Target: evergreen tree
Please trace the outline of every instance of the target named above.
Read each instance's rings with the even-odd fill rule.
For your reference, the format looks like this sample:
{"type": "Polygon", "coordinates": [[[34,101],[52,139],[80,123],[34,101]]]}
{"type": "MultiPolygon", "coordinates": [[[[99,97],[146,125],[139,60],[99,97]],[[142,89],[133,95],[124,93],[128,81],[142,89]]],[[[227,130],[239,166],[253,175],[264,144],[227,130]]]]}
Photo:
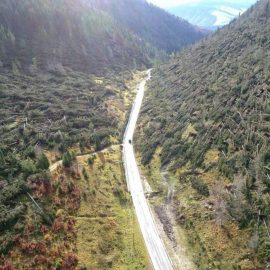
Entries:
{"type": "Polygon", "coordinates": [[[72,156],[69,151],[68,151],[64,153],[63,156],[62,160],[63,164],[63,166],[67,168],[71,166],[72,160],[72,156]]]}
{"type": "Polygon", "coordinates": [[[48,169],[50,164],[49,165],[49,161],[45,154],[43,153],[39,158],[37,162],[37,167],[42,170],[46,170],[48,169]]]}

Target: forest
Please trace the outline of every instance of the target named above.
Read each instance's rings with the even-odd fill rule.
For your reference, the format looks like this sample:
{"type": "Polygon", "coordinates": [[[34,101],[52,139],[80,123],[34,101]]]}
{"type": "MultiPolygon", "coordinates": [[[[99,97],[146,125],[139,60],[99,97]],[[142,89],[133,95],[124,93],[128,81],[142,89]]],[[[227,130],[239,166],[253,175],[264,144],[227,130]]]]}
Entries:
{"type": "Polygon", "coordinates": [[[199,40],[207,35],[208,31],[192,25],[186,21],[178,17],[174,16],[155,6],[143,0],[136,1],[132,0],[120,0],[116,1],[100,0],[91,1],[92,5],[96,6],[112,15],[119,24],[123,25],[127,25],[132,32],[141,37],[150,44],[155,47],[170,53],[176,52],[189,45],[199,40]],[[141,14],[141,16],[137,16],[137,14],[141,14]]]}

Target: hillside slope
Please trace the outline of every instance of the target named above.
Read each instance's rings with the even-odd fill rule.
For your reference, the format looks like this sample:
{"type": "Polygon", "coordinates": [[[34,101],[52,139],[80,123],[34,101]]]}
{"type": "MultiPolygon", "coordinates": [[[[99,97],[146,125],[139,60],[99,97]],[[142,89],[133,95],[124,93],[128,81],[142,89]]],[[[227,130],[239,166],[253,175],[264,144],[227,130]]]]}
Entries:
{"type": "Polygon", "coordinates": [[[235,269],[240,266],[244,269],[265,269],[270,260],[269,242],[270,186],[270,150],[269,146],[270,130],[270,73],[269,69],[270,29],[270,0],[261,0],[238,19],[206,40],[191,48],[186,50],[169,63],[160,66],[154,73],[144,105],[140,125],[140,133],[138,147],[142,154],[142,164],[152,167],[154,161],[161,158],[162,170],[168,169],[176,180],[174,198],[175,210],[180,226],[184,227],[192,240],[193,245],[197,247],[201,256],[194,256],[201,269],[208,269],[212,265],[218,266],[222,269],[235,269]]]}
{"type": "Polygon", "coordinates": [[[116,21],[130,29],[134,33],[153,46],[166,51],[169,52],[177,51],[190,44],[194,43],[205,36],[207,33],[195,27],[184,20],[176,17],[157,7],[148,3],[144,0],[91,0],[90,3],[95,6],[105,11],[114,17],[116,21]]]}
{"type": "Polygon", "coordinates": [[[23,0],[25,1],[12,0],[10,1],[1,1],[0,18],[0,54],[1,66],[6,67],[14,67],[21,68],[32,71],[36,67],[51,71],[60,72],[64,67],[79,71],[90,73],[101,74],[108,70],[118,71],[149,66],[151,63],[151,59],[155,58],[156,50],[147,45],[144,41],[129,31],[125,26],[118,23],[108,14],[97,8],[91,8],[87,5],[79,1],[70,0],[44,1],[23,0]]]}
{"type": "Polygon", "coordinates": [[[31,70],[35,67],[40,67],[46,70],[60,72],[65,67],[89,73],[101,74],[109,70],[119,71],[123,70],[149,67],[152,63],[154,58],[161,58],[165,56],[161,49],[169,52],[180,49],[202,38],[206,34],[196,29],[185,21],[181,21],[173,16],[141,0],[117,1],[78,1],[70,0],[44,1],[22,0],[1,1],[0,20],[0,55],[1,67],[15,67],[31,70]]]}

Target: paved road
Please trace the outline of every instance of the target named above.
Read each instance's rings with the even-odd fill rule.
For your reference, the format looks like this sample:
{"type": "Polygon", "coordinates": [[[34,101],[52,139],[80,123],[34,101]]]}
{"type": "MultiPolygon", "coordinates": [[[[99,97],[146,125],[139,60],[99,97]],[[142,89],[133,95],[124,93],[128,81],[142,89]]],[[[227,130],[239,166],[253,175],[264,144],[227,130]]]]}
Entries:
{"type": "Polygon", "coordinates": [[[172,264],[167,253],[166,252],[165,247],[160,237],[155,223],[147,201],[145,197],[141,179],[136,161],[132,144],[128,141],[132,141],[139,113],[143,98],[146,81],[150,79],[151,71],[148,71],[148,78],[141,82],[139,88],[132,110],[129,121],[127,125],[126,131],[124,136],[123,145],[123,158],[128,188],[132,196],[134,206],[139,223],[152,264],[155,270],[168,270],[173,269],[172,264]]]}

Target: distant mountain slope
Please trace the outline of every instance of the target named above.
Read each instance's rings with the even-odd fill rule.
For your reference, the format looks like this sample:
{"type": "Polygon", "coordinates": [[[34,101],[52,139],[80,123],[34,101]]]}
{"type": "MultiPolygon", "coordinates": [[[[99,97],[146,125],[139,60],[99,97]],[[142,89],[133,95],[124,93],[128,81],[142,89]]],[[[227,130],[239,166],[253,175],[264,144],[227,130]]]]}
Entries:
{"type": "Polygon", "coordinates": [[[177,50],[202,38],[204,34],[186,22],[178,19],[162,10],[148,4],[143,0],[113,1],[91,1],[59,0],[55,1],[13,0],[8,1],[4,0],[0,4],[0,60],[2,66],[7,67],[17,66],[28,70],[33,64],[49,70],[58,69],[63,66],[82,71],[99,74],[107,70],[122,70],[150,66],[154,58],[162,56],[161,49],[169,52],[177,50]]]}
{"type": "Polygon", "coordinates": [[[245,1],[241,0],[235,1],[230,1],[226,0],[218,1],[216,0],[208,1],[202,0],[204,1],[200,1],[193,3],[188,3],[182,4],[176,7],[169,8],[170,12],[186,20],[195,25],[209,29],[213,30],[217,28],[225,25],[229,23],[233,19],[237,17],[249,8],[253,4],[257,1],[255,0],[251,0],[245,1]]]}
{"type": "MultiPolygon", "coordinates": [[[[98,7],[107,12],[114,17],[116,21],[132,30],[132,32],[151,44],[153,46],[168,52],[176,51],[188,45],[197,41],[206,35],[206,33],[190,24],[186,21],[180,19],[153,5],[149,4],[144,0],[90,0],[89,2],[93,5],[98,7]]],[[[86,2],[89,0],[83,0],[86,2]]]]}
{"type": "Polygon", "coordinates": [[[209,269],[212,264],[223,269],[264,269],[270,261],[269,242],[270,212],[270,140],[270,74],[269,70],[270,30],[270,0],[261,0],[241,17],[196,46],[186,50],[169,63],[163,65],[155,71],[143,107],[140,125],[143,136],[138,143],[143,156],[142,162],[147,165],[152,161],[157,149],[162,148],[160,156],[163,168],[169,167],[176,175],[175,192],[176,209],[182,217],[178,224],[184,224],[188,232],[195,237],[194,243],[201,250],[195,253],[195,258],[201,269],[209,269]]]}
{"type": "Polygon", "coordinates": [[[69,0],[46,1],[36,0],[12,0],[8,1],[1,1],[0,6],[0,59],[3,67],[17,66],[19,68],[29,69],[33,64],[49,70],[58,69],[62,66],[91,73],[104,73],[104,70],[121,70],[149,66],[155,55],[156,50],[147,45],[143,40],[133,34],[123,26],[118,23],[109,15],[98,9],[87,6],[79,1],[69,0]]]}

